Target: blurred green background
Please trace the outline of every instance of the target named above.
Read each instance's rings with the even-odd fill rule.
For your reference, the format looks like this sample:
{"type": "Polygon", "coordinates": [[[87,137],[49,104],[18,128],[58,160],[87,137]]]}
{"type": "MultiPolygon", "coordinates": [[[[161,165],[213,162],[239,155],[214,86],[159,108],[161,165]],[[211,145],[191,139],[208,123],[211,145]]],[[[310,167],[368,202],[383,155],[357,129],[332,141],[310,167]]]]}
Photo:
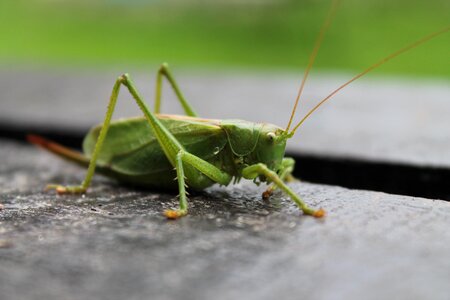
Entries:
{"type": "MultiPolygon", "coordinates": [[[[45,66],[71,68],[105,68],[121,66],[136,68],[146,68],[165,61],[171,64],[188,68],[246,70],[300,70],[305,66],[315,38],[331,1],[263,0],[211,0],[207,1],[171,0],[108,0],[73,1],[67,0],[1,0],[0,5],[0,65],[45,66]]],[[[347,0],[342,3],[327,35],[315,66],[315,70],[348,71],[360,70],[384,56],[426,34],[448,25],[450,18],[450,0],[406,0],[391,1],[383,0],[365,1],[347,0]]],[[[447,33],[395,60],[376,72],[383,74],[396,74],[416,76],[450,77],[450,34],[447,33]]]]}

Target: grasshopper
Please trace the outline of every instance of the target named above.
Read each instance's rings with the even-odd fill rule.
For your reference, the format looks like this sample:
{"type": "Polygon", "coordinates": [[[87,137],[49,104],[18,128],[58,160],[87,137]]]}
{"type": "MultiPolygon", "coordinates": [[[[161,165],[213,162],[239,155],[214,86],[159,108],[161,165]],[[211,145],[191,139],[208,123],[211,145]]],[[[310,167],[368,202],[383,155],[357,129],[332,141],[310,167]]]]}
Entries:
{"type": "Polygon", "coordinates": [[[309,116],[344,87],[393,58],[449,30],[450,26],[429,35],[395,52],[369,67],[335,90],[322,100],[312,109],[290,130],[305,83],[316,56],[324,35],[336,10],[338,0],[334,1],[317,38],[301,83],[288,124],[285,129],[275,125],[264,123],[256,123],[240,120],[219,120],[199,118],[182,93],[167,64],[162,64],[157,73],[155,103],[153,112],[146,104],[138,92],[130,76],[126,74],[119,76],[113,87],[105,118],[102,124],[91,129],[84,139],[83,146],[83,154],[37,136],[28,136],[29,141],[75,163],[87,167],[86,177],[79,186],[48,185],[47,189],[55,189],[58,194],[85,193],[89,186],[95,171],[123,182],[145,187],[179,190],[179,208],[175,210],[165,210],[164,215],[170,219],[175,219],[186,215],[188,211],[187,187],[194,190],[202,190],[214,184],[226,185],[239,182],[242,178],[252,180],[256,183],[263,182],[270,183],[269,188],[263,193],[263,197],[269,197],[273,190],[280,189],[292,199],[305,214],[320,218],[325,215],[325,210],[311,208],[286,184],[292,177],[295,161],[291,158],[284,157],[287,140],[293,137],[296,131],[309,116]],[[126,87],[143,113],[143,117],[111,121],[121,86],[126,87]],[[163,78],[167,79],[175,93],[186,115],[160,114],[163,78]]]}

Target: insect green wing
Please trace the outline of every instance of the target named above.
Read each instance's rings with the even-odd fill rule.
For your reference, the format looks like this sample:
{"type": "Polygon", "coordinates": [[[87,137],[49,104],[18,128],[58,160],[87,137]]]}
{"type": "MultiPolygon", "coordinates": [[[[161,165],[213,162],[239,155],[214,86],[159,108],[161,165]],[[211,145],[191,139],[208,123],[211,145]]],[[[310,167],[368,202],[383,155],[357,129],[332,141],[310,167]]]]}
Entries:
{"type": "MultiPolygon", "coordinates": [[[[142,175],[153,173],[163,172],[173,168],[168,161],[148,123],[144,118],[135,118],[133,119],[121,120],[111,123],[104,145],[98,159],[98,166],[106,166],[113,170],[122,174],[131,175],[142,175]]],[[[185,148],[189,152],[199,156],[206,160],[210,159],[224,148],[227,141],[223,131],[219,126],[204,122],[197,122],[190,120],[186,120],[163,118],[161,121],[166,127],[180,142],[185,148]]],[[[83,150],[88,157],[93,153],[96,141],[102,126],[97,126],[92,129],[85,138],[83,145],[83,150]]]]}

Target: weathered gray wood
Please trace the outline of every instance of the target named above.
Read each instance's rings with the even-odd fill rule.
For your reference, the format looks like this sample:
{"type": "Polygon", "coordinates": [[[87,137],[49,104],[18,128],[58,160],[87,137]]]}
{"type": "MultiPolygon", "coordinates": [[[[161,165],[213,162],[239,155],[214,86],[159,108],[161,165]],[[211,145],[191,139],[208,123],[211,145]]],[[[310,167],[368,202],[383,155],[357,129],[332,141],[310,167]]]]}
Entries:
{"type": "Polygon", "coordinates": [[[96,177],[91,191],[85,196],[56,196],[50,192],[41,192],[47,182],[77,183],[83,178],[83,171],[31,147],[0,140],[0,201],[5,207],[0,213],[0,299],[235,299],[448,299],[450,274],[450,203],[436,200],[397,196],[374,192],[354,191],[341,188],[303,183],[292,183],[293,188],[311,204],[325,208],[329,215],[322,220],[301,216],[297,208],[286,198],[277,194],[268,202],[262,202],[260,195],[264,188],[248,184],[227,188],[214,187],[204,194],[191,196],[191,215],[174,222],[165,220],[160,213],[162,209],[177,205],[175,195],[136,190],[118,186],[104,178],[96,177]]]}
{"type": "MultiPolygon", "coordinates": [[[[435,166],[450,166],[450,146],[448,138],[450,134],[450,85],[448,80],[422,80],[418,79],[404,80],[394,78],[378,79],[364,79],[351,85],[309,120],[289,146],[290,150],[333,156],[359,158],[378,161],[400,162],[409,164],[435,166]]],[[[5,71],[0,71],[0,120],[20,125],[29,124],[37,126],[54,126],[85,131],[89,126],[101,122],[113,83],[121,71],[72,73],[57,71],[5,71]]],[[[202,116],[212,118],[239,118],[255,121],[265,121],[285,127],[296,93],[301,73],[275,76],[270,74],[246,75],[181,72],[174,67],[174,72],[185,94],[202,116]]],[[[305,92],[305,101],[300,105],[304,112],[333,89],[352,76],[350,75],[318,75],[308,82],[305,92]]],[[[152,105],[156,67],[145,74],[131,72],[146,100],[152,105]]],[[[125,91],[116,116],[120,117],[141,114],[125,91]]],[[[163,107],[165,113],[177,113],[182,112],[166,84],[163,107]]]]}

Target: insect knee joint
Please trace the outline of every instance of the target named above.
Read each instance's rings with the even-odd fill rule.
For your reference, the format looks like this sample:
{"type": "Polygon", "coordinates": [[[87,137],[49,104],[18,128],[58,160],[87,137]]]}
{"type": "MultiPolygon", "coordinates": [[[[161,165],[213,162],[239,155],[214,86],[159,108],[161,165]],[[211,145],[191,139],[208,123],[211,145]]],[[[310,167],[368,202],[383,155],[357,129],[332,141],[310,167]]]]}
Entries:
{"type": "Polygon", "coordinates": [[[268,169],[266,165],[262,163],[258,163],[257,166],[259,170],[267,171],[268,169]]]}
{"type": "Polygon", "coordinates": [[[180,159],[184,156],[185,152],[182,150],[181,150],[177,153],[177,157],[180,159]]]}
{"type": "Polygon", "coordinates": [[[128,82],[130,77],[128,73],[126,73],[122,74],[121,77],[120,75],[118,79],[121,83],[125,83],[128,82]]]}
{"type": "Polygon", "coordinates": [[[159,71],[161,73],[166,73],[166,72],[168,69],[168,63],[165,62],[161,64],[159,71]]]}

